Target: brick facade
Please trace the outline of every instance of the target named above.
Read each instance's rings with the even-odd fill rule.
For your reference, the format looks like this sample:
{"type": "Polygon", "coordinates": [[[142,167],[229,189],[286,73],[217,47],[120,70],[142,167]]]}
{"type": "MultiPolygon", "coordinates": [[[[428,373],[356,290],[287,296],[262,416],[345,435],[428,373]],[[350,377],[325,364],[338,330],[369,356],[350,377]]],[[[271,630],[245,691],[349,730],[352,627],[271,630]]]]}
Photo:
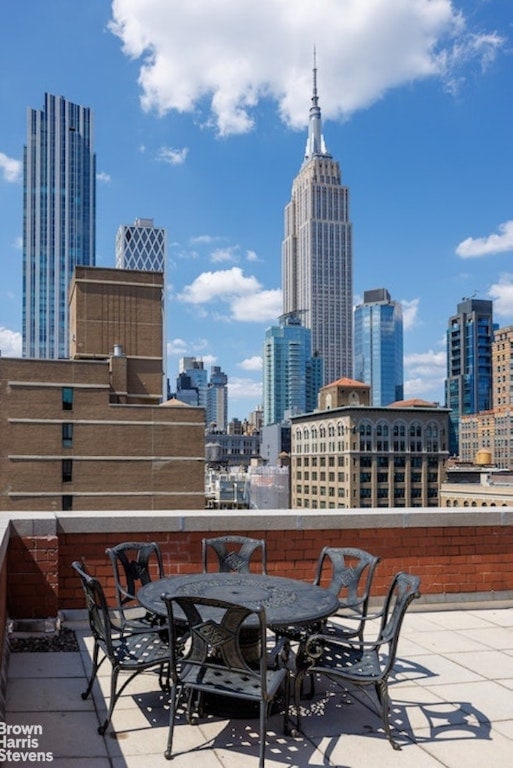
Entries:
{"type": "Polygon", "coordinates": [[[391,578],[399,569],[420,575],[423,599],[432,602],[456,601],[473,597],[490,599],[513,594],[513,520],[511,512],[482,514],[482,522],[461,517],[461,523],[447,512],[447,525],[442,524],[443,516],[438,512],[436,524],[428,524],[425,520],[414,526],[414,518],[405,521],[393,514],[388,525],[383,517],[379,525],[343,526],[338,518],[337,525],[330,527],[307,515],[301,521],[274,512],[275,521],[271,516],[255,516],[254,521],[261,527],[252,527],[250,518],[241,526],[242,517],[235,517],[231,529],[229,516],[170,518],[167,525],[164,518],[152,525],[148,516],[138,522],[138,517],[128,518],[123,531],[121,518],[113,525],[106,522],[104,531],[60,530],[54,535],[11,535],[8,553],[7,599],[9,615],[13,618],[43,618],[56,615],[57,609],[83,609],[84,603],[80,583],[70,567],[73,560],[83,560],[92,573],[98,576],[105,586],[109,600],[114,600],[114,583],[110,564],[105,555],[105,548],[124,540],[157,541],[162,549],[165,570],[168,575],[201,571],[201,538],[215,535],[240,534],[267,539],[268,573],[308,581],[313,579],[318,554],[324,545],[358,547],[382,556],[377,570],[373,591],[375,597],[384,595],[391,578]]]}

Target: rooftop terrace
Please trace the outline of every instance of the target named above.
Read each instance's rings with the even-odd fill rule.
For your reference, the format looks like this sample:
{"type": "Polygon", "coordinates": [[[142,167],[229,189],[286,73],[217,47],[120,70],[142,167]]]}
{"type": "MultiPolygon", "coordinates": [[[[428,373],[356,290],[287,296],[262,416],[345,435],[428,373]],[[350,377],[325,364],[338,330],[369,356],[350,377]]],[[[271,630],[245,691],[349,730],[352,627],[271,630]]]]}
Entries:
{"type": "MultiPolygon", "coordinates": [[[[70,570],[71,560],[84,558],[91,570],[103,579],[112,594],[105,547],[126,539],[157,540],[162,548],[167,574],[200,571],[200,539],[213,531],[241,533],[267,538],[270,573],[312,580],[315,558],[323,545],[363,547],[383,557],[375,577],[376,600],[381,598],[392,573],[402,569],[421,575],[422,598],[410,606],[403,626],[394,681],[390,691],[393,704],[392,722],[403,732],[401,752],[392,751],[370,702],[360,693],[346,691],[322,678],[313,701],[304,700],[303,738],[285,737],[281,732],[281,717],[272,715],[265,766],[359,768],[398,766],[422,768],[467,768],[510,764],[513,744],[513,510],[506,508],[481,510],[380,510],[327,513],[300,512],[188,513],[27,513],[5,518],[0,536],[0,631],[10,618],[56,617],[58,610],[77,633],[80,651],[67,653],[10,653],[7,641],[3,645],[4,696],[1,702],[7,724],[39,726],[37,751],[49,753],[56,768],[141,768],[171,765],[163,756],[167,730],[168,707],[154,674],[141,675],[127,688],[114,713],[113,723],[103,738],[96,730],[106,706],[109,669],[103,669],[92,700],[80,699],[91,662],[92,640],[83,619],[83,595],[70,570]]],[[[250,720],[209,718],[193,728],[182,719],[175,733],[175,747],[183,752],[171,764],[183,768],[197,764],[230,768],[257,766],[258,722],[250,720]]],[[[45,764],[28,760],[15,765],[45,764]]]]}

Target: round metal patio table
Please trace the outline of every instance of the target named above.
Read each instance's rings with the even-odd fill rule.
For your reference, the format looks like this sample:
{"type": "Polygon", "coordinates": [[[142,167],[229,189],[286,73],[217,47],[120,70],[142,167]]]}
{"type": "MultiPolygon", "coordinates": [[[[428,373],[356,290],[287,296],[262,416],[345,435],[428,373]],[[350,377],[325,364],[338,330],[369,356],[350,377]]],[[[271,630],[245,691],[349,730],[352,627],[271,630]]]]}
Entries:
{"type": "Polygon", "coordinates": [[[164,593],[175,596],[193,595],[214,598],[238,603],[252,609],[261,606],[265,608],[267,624],[275,628],[294,625],[303,626],[313,625],[336,612],[338,608],[338,598],[333,592],[312,584],[289,578],[258,574],[218,573],[197,573],[170,577],[151,582],[140,589],[137,595],[139,601],[144,608],[160,616],[166,616],[166,609],[161,597],[164,593]]]}

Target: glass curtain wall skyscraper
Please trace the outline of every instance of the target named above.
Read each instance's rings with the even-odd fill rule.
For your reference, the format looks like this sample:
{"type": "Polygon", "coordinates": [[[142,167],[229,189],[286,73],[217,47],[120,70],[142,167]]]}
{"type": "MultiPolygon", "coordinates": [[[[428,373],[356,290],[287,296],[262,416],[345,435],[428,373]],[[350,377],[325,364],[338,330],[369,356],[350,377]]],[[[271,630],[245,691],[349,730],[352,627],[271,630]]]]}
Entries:
{"type": "Polygon", "coordinates": [[[447,359],[446,406],[450,408],[449,421],[450,430],[449,447],[451,455],[457,455],[459,451],[459,423],[461,415],[472,414],[488,410],[492,407],[492,346],[494,330],[492,301],[468,298],[457,304],[457,313],[449,319],[447,334],[447,359]]]}
{"type": "Polygon", "coordinates": [[[28,108],[27,113],[27,143],[24,149],[23,230],[23,313],[22,321],[23,357],[56,359],[68,357],[68,288],[76,265],[95,266],[95,207],[96,203],[95,160],[93,149],[93,118],[91,110],[60,97],[46,93],[43,111],[28,108]]]}
{"type": "Polygon", "coordinates": [[[216,431],[225,433],[227,429],[228,415],[228,377],[219,366],[211,366],[211,373],[207,388],[207,400],[206,417],[207,429],[213,428],[216,431]]]}
{"type": "Polygon", "coordinates": [[[297,415],[314,410],[317,404],[317,395],[322,383],[322,358],[311,354],[311,331],[302,325],[300,313],[290,313],[279,318],[279,326],[273,326],[267,329],[265,334],[263,364],[263,385],[264,425],[278,424],[284,420],[287,411],[289,415],[297,415]]]}
{"type": "Polygon", "coordinates": [[[305,325],[312,330],[312,352],[323,357],[324,383],[330,383],[342,377],[353,377],[352,338],[352,228],[349,219],[349,189],[341,184],[341,173],[339,165],[327,151],[322,131],[321,113],[317,91],[317,71],[314,60],[312,105],[310,109],[308,135],[304,162],[292,185],[291,199],[285,209],[285,229],[282,251],[283,313],[305,311],[305,325]]]}
{"type": "Polygon", "coordinates": [[[371,405],[379,407],[388,405],[404,398],[403,349],[403,329],[402,308],[400,303],[392,300],[389,291],[383,288],[364,292],[364,302],[356,306],[354,316],[354,379],[371,385],[371,405]]]}
{"type": "Polygon", "coordinates": [[[192,405],[204,407],[206,410],[207,404],[207,390],[208,386],[207,377],[207,371],[202,360],[194,357],[185,357],[180,359],[179,374],[176,381],[176,394],[177,398],[192,405]]]}

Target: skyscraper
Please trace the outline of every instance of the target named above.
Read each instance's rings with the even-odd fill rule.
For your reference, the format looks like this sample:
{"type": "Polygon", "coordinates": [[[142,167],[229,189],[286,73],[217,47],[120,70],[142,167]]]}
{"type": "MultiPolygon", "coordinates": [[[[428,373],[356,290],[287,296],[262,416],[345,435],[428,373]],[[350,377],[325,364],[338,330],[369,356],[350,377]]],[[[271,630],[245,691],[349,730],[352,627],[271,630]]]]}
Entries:
{"type": "Polygon", "coordinates": [[[228,377],[219,366],[211,366],[211,373],[207,388],[207,402],[206,417],[207,429],[210,429],[212,425],[215,425],[215,430],[222,432],[226,432],[228,419],[228,402],[227,397],[228,393],[227,388],[228,377]]]}
{"type": "Polygon", "coordinates": [[[154,227],[153,219],[145,218],[136,218],[134,225],[123,225],[118,228],[116,239],[116,267],[122,269],[165,272],[166,248],[166,232],[164,228],[154,227]]]}
{"type": "Polygon", "coordinates": [[[493,319],[493,301],[467,298],[457,305],[457,314],[450,318],[447,333],[447,367],[446,392],[446,406],[450,408],[450,429],[449,450],[452,455],[457,455],[459,448],[459,420],[462,415],[471,414],[490,409],[492,405],[492,345],[494,328],[493,319]]]}
{"type": "Polygon", "coordinates": [[[272,326],[266,330],[264,346],[263,367],[264,425],[281,423],[284,419],[287,411],[291,416],[313,411],[317,404],[317,394],[322,384],[322,358],[311,354],[311,331],[302,324],[300,313],[295,312],[279,317],[279,326],[272,326]]]}
{"type": "Polygon", "coordinates": [[[22,328],[24,357],[45,358],[65,358],[69,356],[68,343],[68,287],[76,265],[95,266],[95,156],[93,150],[93,118],[91,110],[47,93],[43,111],[27,109],[27,143],[24,149],[23,232],[23,309],[22,328]]]}
{"type": "Polygon", "coordinates": [[[404,396],[403,367],[403,332],[402,309],[400,303],[392,300],[389,291],[383,288],[364,292],[364,301],[355,308],[354,319],[354,378],[371,385],[371,405],[376,406],[386,406],[393,402],[402,400],[404,396]]]}
{"type": "Polygon", "coordinates": [[[176,381],[176,397],[184,402],[205,408],[207,407],[207,373],[203,361],[194,357],[185,357],[180,359],[179,374],[176,381]]]}
{"type": "Polygon", "coordinates": [[[305,311],[305,325],[312,330],[312,352],[319,354],[323,360],[325,384],[352,375],[352,230],[349,218],[349,189],[341,184],[341,173],[339,165],[327,151],[322,132],[321,112],[317,92],[317,70],[314,61],[312,105],[310,109],[308,135],[304,163],[293,182],[291,199],[285,209],[285,230],[282,252],[283,313],[305,311]]]}

